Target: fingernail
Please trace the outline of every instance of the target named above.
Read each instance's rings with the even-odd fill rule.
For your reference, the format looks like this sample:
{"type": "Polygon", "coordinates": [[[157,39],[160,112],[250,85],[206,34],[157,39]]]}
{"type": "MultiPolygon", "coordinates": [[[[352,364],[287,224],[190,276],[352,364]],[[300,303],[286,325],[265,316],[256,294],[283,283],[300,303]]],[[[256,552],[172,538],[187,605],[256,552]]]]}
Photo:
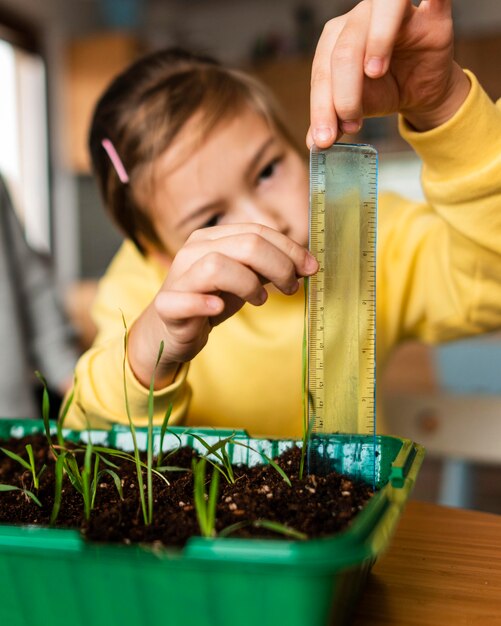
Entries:
{"type": "Polygon", "coordinates": [[[347,120],[342,122],[342,126],[343,132],[348,133],[355,133],[359,131],[361,126],[361,121],[359,120],[347,120]]]}
{"type": "Polygon", "coordinates": [[[310,254],[308,254],[305,261],[305,268],[307,273],[314,273],[318,268],[318,262],[314,256],[310,254]]]}
{"type": "Polygon", "coordinates": [[[315,142],[319,141],[323,143],[323,142],[332,141],[334,140],[334,136],[333,131],[330,127],[318,127],[313,130],[313,137],[315,142]]]}
{"type": "Polygon", "coordinates": [[[365,66],[365,70],[366,74],[371,75],[377,76],[382,73],[383,67],[383,59],[379,57],[372,57],[367,60],[365,66]]]}
{"type": "Polygon", "coordinates": [[[212,297],[208,297],[207,299],[206,297],[206,303],[208,308],[213,311],[219,311],[221,307],[221,301],[218,299],[212,297]]]}
{"type": "Polygon", "coordinates": [[[292,295],[298,291],[299,287],[299,283],[300,282],[296,281],[287,289],[287,293],[290,295],[292,295]]]}
{"type": "Polygon", "coordinates": [[[268,293],[267,293],[266,289],[263,288],[261,292],[258,297],[258,300],[260,304],[264,304],[266,301],[268,297],[268,293]]]}

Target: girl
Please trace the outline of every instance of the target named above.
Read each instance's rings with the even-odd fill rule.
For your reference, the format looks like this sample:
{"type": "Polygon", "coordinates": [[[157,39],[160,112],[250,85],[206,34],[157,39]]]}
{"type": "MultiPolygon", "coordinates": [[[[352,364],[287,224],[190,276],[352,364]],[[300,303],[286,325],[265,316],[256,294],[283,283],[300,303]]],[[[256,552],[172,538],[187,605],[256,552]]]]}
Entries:
{"type": "MultiPolygon", "coordinates": [[[[101,282],[93,313],[99,332],[94,346],[78,363],[74,405],[65,423],[72,428],[101,427],[127,422],[122,381],[124,316],[130,328],[125,372],[132,415],[137,425],[146,425],[148,390],[161,340],[166,345],[155,377],[155,420],[160,423],[168,405],[173,403],[172,423],[248,429],[254,435],[300,436],[301,432],[301,354],[304,298],[298,280],[315,272],[318,266],[307,250],[307,169],[293,144],[267,91],[245,74],[222,67],[210,59],[171,49],[143,58],[116,79],[97,104],[90,136],[92,160],[107,208],[127,238],[101,282]]],[[[501,112],[488,98],[471,74],[466,74],[453,62],[450,1],[430,0],[416,8],[409,1],[399,0],[385,13],[389,28],[378,64],[372,62],[374,43],[381,22],[372,20],[382,4],[365,0],[348,14],[330,22],[320,40],[313,70],[311,141],[328,146],[340,133],[358,131],[362,116],[402,111],[401,132],[422,158],[427,203],[416,204],[390,194],[381,198],[378,238],[378,365],[384,362],[395,343],[409,337],[438,341],[495,328],[501,321],[501,225],[496,208],[500,202],[501,112]],[[339,83],[343,68],[348,87],[339,83]]]]}

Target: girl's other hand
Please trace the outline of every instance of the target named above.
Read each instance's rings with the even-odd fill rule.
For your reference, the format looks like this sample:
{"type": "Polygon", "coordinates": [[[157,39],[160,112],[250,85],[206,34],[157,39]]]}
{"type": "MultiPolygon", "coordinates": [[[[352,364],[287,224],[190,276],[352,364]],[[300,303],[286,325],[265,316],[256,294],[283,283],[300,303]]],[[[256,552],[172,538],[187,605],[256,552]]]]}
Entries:
{"type": "Polygon", "coordinates": [[[255,306],[263,305],[267,298],[267,292],[263,285],[272,284],[284,294],[292,295],[299,287],[298,278],[313,274],[318,268],[317,262],[305,248],[278,231],[259,224],[237,224],[212,227],[195,231],[175,256],[164,284],[152,303],[132,326],[129,339],[129,362],[137,378],[145,385],[149,384],[160,342],[164,340],[164,350],[158,370],[157,388],[170,383],[179,364],[189,361],[200,352],[207,342],[212,328],[232,316],[247,302],[255,306]]]}
{"type": "Polygon", "coordinates": [[[451,12],[452,0],[422,0],[417,8],[410,0],[363,0],[348,13],[327,22],[318,43],[312,67],[311,98],[311,124],[307,137],[308,146],[328,147],[343,134],[355,134],[360,128],[364,117],[380,116],[399,112],[419,131],[429,130],[445,122],[455,113],[467,96],[470,86],[468,78],[453,60],[453,32],[451,12]]]}

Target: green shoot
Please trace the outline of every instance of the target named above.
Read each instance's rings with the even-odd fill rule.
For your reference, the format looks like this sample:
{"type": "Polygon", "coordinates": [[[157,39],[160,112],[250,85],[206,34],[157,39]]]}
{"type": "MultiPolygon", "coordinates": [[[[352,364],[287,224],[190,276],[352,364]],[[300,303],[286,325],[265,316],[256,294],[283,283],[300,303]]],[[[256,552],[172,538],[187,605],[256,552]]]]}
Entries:
{"type": "Polygon", "coordinates": [[[237,440],[234,441],[235,444],[246,448],[259,455],[270,465],[276,470],[289,487],[292,487],[291,481],[283,469],[270,457],[263,452],[255,449],[250,446],[249,445],[237,440]]]}
{"type": "MultiPolygon", "coordinates": [[[[107,459],[102,455],[106,454],[136,464],[136,460],[135,455],[122,450],[118,450],[111,448],[100,446],[94,446],[94,452],[99,454],[102,461],[107,465],[116,469],[119,467],[107,459]]],[[[170,485],[169,481],[164,477],[162,472],[169,471],[189,471],[187,469],[174,466],[164,466],[166,467],[152,468],[152,473],[164,481],[168,485],[170,485]]],[[[141,468],[147,469],[147,463],[141,460],[139,462],[141,468]]],[[[85,451],[82,449],[78,449],[78,451],[85,451]]]]}
{"type": "Polygon", "coordinates": [[[141,467],[140,453],[137,442],[136,431],[132,419],[128,397],[126,374],[126,368],[128,349],[128,329],[124,315],[122,314],[122,319],[125,331],[124,334],[124,346],[123,369],[123,377],[124,393],[125,407],[133,442],[134,452],[134,458],[136,466],[136,471],[142,511],[145,524],[148,525],[148,521],[149,519],[144,490],[144,485],[141,467]]]}
{"type": "Polygon", "coordinates": [[[220,472],[213,470],[209,490],[208,496],[205,489],[206,475],[206,456],[198,460],[193,459],[192,464],[194,484],[194,502],[196,514],[202,536],[207,537],[215,537],[215,520],[220,472]]]}
{"type": "MultiPolygon", "coordinates": [[[[114,469],[119,469],[119,466],[118,466],[114,463],[101,454],[99,454],[99,450],[103,450],[104,449],[97,446],[94,446],[94,451],[95,453],[103,463],[104,464],[114,469]]],[[[104,450],[108,450],[105,447],[104,450]]]]}
{"type": "Polygon", "coordinates": [[[42,415],[44,426],[45,434],[51,451],[55,459],[57,460],[58,454],[52,441],[50,430],[50,402],[47,383],[45,379],[42,374],[38,370],[34,373],[43,385],[42,410],[42,415]]]}
{"type": "Polygon", "coordinates": [[[27,444],[25,447],[29,459],[29,463],[24,459],[20,456],[15,453],[4,448],[0,448],[0,450],[13,460],[17,462],[31,473],[34,488],[38,491],[39,485],[39,479],[41,475],[46,469],[45,463],[37,474],[32,446],[31,444],[27,444]]]}
{"type": "Polygon", "coordinates": [[[305,540],[309,538],[306,534],[278,522],[262,519],[264,520],[246,521],[238,522],[229,526],[222,530],[219,534],[220,537],[227,537],[238,530],[248,526],[252,526],[255,528],[263,528],[291,538],[297,540],[305,540]]]}
{"type": "Polygon", "coordinates": [[[305,434],[304,432],[303,434],[301,452],[300,465],[298,475],[299,480],[302,480],[304,475],[304,471],[306,455],[311,438],[311,434],[313,429],[314,421],[314,416],[312,416],[305,434]]]}
{"type": "Polygon", "coordinates": [[[94,480],[92,484],[91,490],[92,494],[91,507],[93,510],[94,506],[95,499],[97,492],[97,487],[99,482],[104,474],[109,474],[113,479],[116,488],[121,500],[124,500],[122,487],[120,478],[116,472],[110,469],[105,469],[97,473],[96,469],[99,465],[97,456],[96,455],[95,471],[95,475],[94,480]]]}
{"type": "MultiPolygon", "coordinates": [[[[91,478],[93,474],[92,460],[93,454],[92,444],[89,444],[86,448],[85,452],[83,469],[81,471],[75,456],[72,452],[66,451],[63,466],[73,487],[81,494],[84,505],[84,515],[86,520],[90,520],[90,515],[92,508],[92,503],[94,499],[91,487],[91,478]]],[[[95,463],[94,475],[97,475],[97,468],[99,464],[99,458],[96,456],[95,463]]]]}
{"type": "Polygon", "coordinates": [[[67,453],[65,451],[58,455],[55,465],[55,477],[54,500],[50,518],[50,525],[53,525],[56,521],[59,514],[62,497],[62,488],[65,458],[67,453]]]}
{"type": "MultiPolygon", "coordinates": [[[[159,473],[166,472],[185,472],[190,471],[186,468],[185,468],[177,466],[161,466],[155,469],[154,471],[155,473],[159,473]]],[[[170,484],[165,477],[163,477],[167,484],[170,484]]]]}
{"type": "Polygon", "coordinates": [[[100,460],[100,456],[95,453],[89,423],[87,422],[88,441],[85,443],[83,468],[81,471],[75,455],[81,450],[79,448],[74,451],[66,451],[64,466],[70,480],[74,487],[82,496],[84,504],[84,515],[87,522],[90,518],[91,512],[94,506],[98,481],[98,475],[100,460]]]}
{"type": "Polygon", "coordinates": [[[43,464],[43,465],[38,473],[37,473],[35,464],[35,460],[33,451],[31,443],[25,446],[27,452],[30,464],[30,469],[33,480],[33,486],[37,491],[39,487],[39,481],[40,477],[45,470],[47,465],[43,464]]]}
{"type": "Polygon", "coordinates": [[[289,487],[292,487],[291,481],[285,472],[272,458],[268,456],[263,452],[259,452],[259,453],[267,462],[269,464],[276,470],[289,487]]]}
{"type": "Polygon", "coordinates": [[[148,525],[152,523],[153,519],[153,487],[152,480],[153,476],[152,472],[153,462],[153,428],[154,406],[154,385],[156,372],[164,349],[164,342],[161,341],[155,365],[151,378],[148,397],[148,417],[147,440],[147,491],[148,507],[146,524],[148,525]]]}
{"type": "MultiPolygon", "coordinates": [[[[91,505],[94,498],[91,496],[91,484],[92,462],[93,451],[91,442],[89,438],[84,457],[84,467],[81,473],[82,494],[84,502],[84,514],[87,521],[90,519],[91,505]]],[[[97,467],[99,463],[99,459],[97,457],[97,467]]]]}
{"type": "Polygon", "coordinates": [[[190,433],[207,451],[205,458],[224,476],[228,483],[235,484],[235,477],[230,457],[226,449],[226,445],[231,442],[234,443],[235,434],[220,440],[216,444],[212,445],[208,444],[202,437],[194,433],[190,433]],[[207,457],[211,454],[217,458],[221,465],[220,465],[207,457]]]}
{"type": "Polygon", "coordinates": [[[42,507],[40,500],[30,491],[26,489],[15,486],[8,485],[4,484],[0,484],[0,492],[19,491],[24,492],[25,496],[29,497],[32,501],[40,507],[42,507]]]}
{"type": "Polygon", "coordinates": [[[66,472],[71,483],[75,489],[79,493],[83,496],[84,491],[80,469],[75,457],[73,453],[69,451],[66,451],[64,462],[64,469],[66,472]]]}
{"type": "MultiPolygon", "coordinates": [[[[168,425],[171,415],[173,407],[172,403],[170,403],[165,414],[162,424],[160,434],[160,438],[159,449],[157,457],[157,470],[161,466],[166,455],[163,454],[163,446],[165,435],[167,431],[168,425]]],[[[181,446],[181,441],[180,437],[176,434],[172,432],[177,439],[179,443],[178,449],[181,446]]],[[[167,457],[175,451],[173,450],[168,453],[167,457]]]]}

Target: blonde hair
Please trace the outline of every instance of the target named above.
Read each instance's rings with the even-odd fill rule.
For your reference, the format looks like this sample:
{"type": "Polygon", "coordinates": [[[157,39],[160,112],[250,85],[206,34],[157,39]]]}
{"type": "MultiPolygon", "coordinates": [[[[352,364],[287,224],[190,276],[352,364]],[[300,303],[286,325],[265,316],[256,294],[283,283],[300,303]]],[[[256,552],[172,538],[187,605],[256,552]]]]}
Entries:
{"type": "Polygon", "coordinates": [[[246,107],[250,107],[260,114],[293,146],[292,140],[283,122],[277,104],[264,86],[250,76],[238,70],[223,67],[212,58],[178,49],[167,49],[143,57],[118,76],[107,89],[98,102],[93,117],[89,138],[89,145],[93,168],[106,206],[115,222],[127,237],[144,253],[142,242],[146,239],[158,249],[163,250],[162,243],[147,212],[140,199],[139,186],[144,179],[145,172],[171,144],[196,113],[199,138],[208,137],[221,121],[235,116],[246,107]],[[102,143],[106,139],[111,141],[127,173],[128,183],[122,183],[102,143]]]}

